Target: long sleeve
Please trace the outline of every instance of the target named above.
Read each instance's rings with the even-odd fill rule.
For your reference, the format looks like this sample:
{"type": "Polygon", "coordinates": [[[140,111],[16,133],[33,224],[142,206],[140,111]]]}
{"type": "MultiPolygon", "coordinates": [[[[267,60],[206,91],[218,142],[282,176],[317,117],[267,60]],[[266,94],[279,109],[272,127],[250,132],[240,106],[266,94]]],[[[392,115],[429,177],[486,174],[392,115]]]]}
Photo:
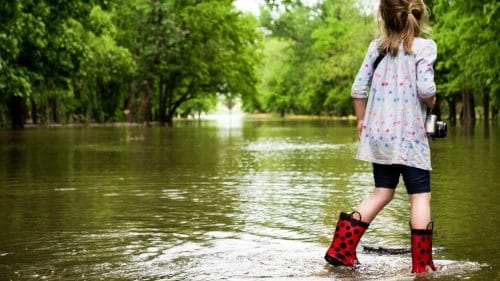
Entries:
{"type": "Polygon", "coordinates": [[[435,61],[437,57],[437,46],[435,42],[431,40],[426,40],[425,44],[421,50],[416,54],[416,63],[417,75],[416,79],[417,93],[420,98],[428,98],[434,96],[436,92],[436,85],[434,79],[434,71],[433,66],[435,61]]]}
{"type": "Polygon", "coordinates": [[[351,91],[351,96],[354,98],[367,98],[371,80],[373,75],[374,70],[373,68],[373,64],[378,56],[377,43],[374,39],[369,46],[363,62],[353,83],[351,91]]]}

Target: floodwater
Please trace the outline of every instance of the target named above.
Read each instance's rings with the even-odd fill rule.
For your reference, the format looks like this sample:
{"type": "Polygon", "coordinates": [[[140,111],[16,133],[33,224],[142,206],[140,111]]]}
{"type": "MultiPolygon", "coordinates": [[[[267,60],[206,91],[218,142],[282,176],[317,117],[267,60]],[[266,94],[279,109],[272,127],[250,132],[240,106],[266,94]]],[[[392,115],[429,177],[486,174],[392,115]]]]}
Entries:
{"type": "Polygon", "coordinates": [[[362,245],[393,248],[409,248],[409,207],[404,185],[400,184],[395,199],[376,218],[361,240],[358,255],[362,265],[356,269],[334,268],[326,264],[323,258],[339,213],[352,210],[373,188],[370,164],[354,160],[357,139],[353,123],[321,120],[245,120],[234,117],[229,121],[178,121],[173,128],[147,127],[76,127],[27,129],[23,131],[0,131],[0,280],[459,280],[499,280],[500,210],[498,189],[500,178],[500,128],[493,126],[486,131],[480,126],[466,136],[460,127],[451,129],[447,139],[433,141],[432,205],[435,228],[434,259],[439,271],[421,277],[410,274],[410,254],[386,255],[362,252],[362,245]]]}

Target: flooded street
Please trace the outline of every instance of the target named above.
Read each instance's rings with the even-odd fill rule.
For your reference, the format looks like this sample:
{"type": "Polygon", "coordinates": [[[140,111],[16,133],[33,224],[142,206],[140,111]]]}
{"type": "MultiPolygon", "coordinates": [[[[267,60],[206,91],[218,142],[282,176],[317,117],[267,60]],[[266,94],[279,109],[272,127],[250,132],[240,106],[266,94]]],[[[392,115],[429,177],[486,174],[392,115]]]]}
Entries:
{"type": "MultiPolygon", "coordinates": [[[[370,164],[354,160],[357,139],[354,126],[349,122],[317,120],[300,121],[262,120],[234,120],[231,124],[212,121],[178,121],[173,128],[105,127],[27,129],[23,131],[0,131],[0,280],[382,280],[414,280],[415,276],[410,274],[411,254],[385,255],[363,252],[359,246],[361,266],[355,270],[330,267],[323,259],[340,212],[353,210],[362,199],[371,192],[373,183],[370,164]]],[[[498,190],[500,154],[500,129],[494,126],[488,136],[478,127],[473,136],[464,136],[460,128],[451,129],[447,139],[433,141],[432,205],[435,228],[434,259],[440,270],[426,277],[433,280],[494,280],[500,278],[499,250],[500,210],[498,190]]],[[[371,224],[359,244],[373,247],[409,248],[409,204],[404,186],[401,181],[394,199],[371,224]]]]}

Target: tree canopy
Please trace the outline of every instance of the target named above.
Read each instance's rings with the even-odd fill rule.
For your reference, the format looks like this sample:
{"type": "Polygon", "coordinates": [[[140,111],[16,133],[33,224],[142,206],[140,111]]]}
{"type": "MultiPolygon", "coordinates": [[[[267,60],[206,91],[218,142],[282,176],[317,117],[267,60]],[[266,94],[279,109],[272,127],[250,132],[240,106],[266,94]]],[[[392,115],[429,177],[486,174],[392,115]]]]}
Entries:
{"type": "MultiPolygon", "coordinates": [[[[210,110],[222,96],[231,101],[239,98],[248,112],[266,112],[343,116],[354,113],[349,93],[352,82],[369,42],[377,36],[377,19],[362,0],[326,0],[306,5],[301,0],[266,0],[259,17],[238,11],[231,0],[115,0],[111,1],[95,0],[54,1],[42,0],[5,0],[0,3],[0,124],[8,124],[17,129],[28,123],[111,122],[135,122],[171,124],[175,116],[184,116],[210,110]]],[[[492,110],[495,120],[500,106],[498,40],[498,1],[427,0],[432,12],[433,39],[437,41],[439,54],[436,66],[439,99],[442,110],[451,120],[460,115],[464,120],[473,120],[477,115],[488,119],[492,110]],[[478,97],[483,101],[481,106],[474,105],[478,97]]]]}
{"type": "Polygon", "coordinates": [[[271,32],[266,41],[266,51],[269,56],[275,57],[273,47],[282,49],[285,54],[271,61],[264,68],[276,69],[276,73],[268,73],[263,78],[260,88],[265,104],[259,107],[273,111],[278,111],[282,114],[289,113],[312,114],[344,115],[352,113],[350,93],[350,87],[369,42],[374,38],[376,27],[373,15],[363,13],[355,1],[350,0],[332,1],[327,0],[313,7],[302,5],[300,1],[284,3],[288,6],[279,17],[273,17],[272,10],[276,2],[269,2],[270,10],[264,11],[261,17],[262,25],[271,32]]]}
{"type": "MultiPolygon", "coordinates": [[[[370,9],[363,6],[366,1],[346,0],[337,1],[329,0],[321,1],[313,7],[305,6],[301,1],[283,0],[267,0],[267,8],[261,14],[261,23],[269,32],[266,38],[264,51],[267,64],[262,66],[259,99],[260,103],[256,108],[271,111],[278,111],[282,114],[289,113],[344,115],[352,113],[352,107],[349,93],[352,82],[369,42],[378,36],[376,18],[371,14],[366,14],[370,9]]],[[[500,4],[495,1],[427,0],[431,13],[432,37],[438,44],[439,56],[436,65],[436,77],[438,84],[438,99],[448,101],[442,107],[447,109],[447,115],[451,120],[457,116],[456,107],[460,106],[460,115],[465,119],[473,119],[478,114],[488,120],[490,106],[496,119],[500,100],[498,72],[499,48],[497,36],[499,29],[498,10],[500,4]],[[483,101],[482,107],[475,108],[474,97],[481,97],[483,101]]]]}
{"type": "MultiPolygon", "coordinates": [[[[184,104],[184,111],[188,110],[186,102],[193,100],[207,101],[207,96],[223,95],[246,98],[254,96],[257,77],[255,69],[261,36],[257,28],[258,23],[255,18],[237,11],[230,0],[194,1],[178,0],[54,1],[10,0],[1,4],[0,33],[0,121],[10,120],[13,127],[22,127],[28,118],[32,123],[43,122],[89,122],[129,121],[144,122],[156,121],[170,125],[180,106],[184,104]]],[[[193,109],[207,109],[192,101],[193,109]]]]}

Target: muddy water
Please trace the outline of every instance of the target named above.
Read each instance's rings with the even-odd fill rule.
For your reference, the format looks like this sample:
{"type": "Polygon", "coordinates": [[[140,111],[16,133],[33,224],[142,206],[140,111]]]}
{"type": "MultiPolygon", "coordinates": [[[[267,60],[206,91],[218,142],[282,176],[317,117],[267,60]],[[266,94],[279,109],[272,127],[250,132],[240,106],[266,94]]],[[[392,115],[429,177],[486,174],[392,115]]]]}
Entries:
{"type": "MultiPolygon", "coordinates": [[[[353,124],[329,121],[264,121],[236,120],[231,123],[210,121],[180,121],[172,128],[109,128],[70,128],[30,129],[20,132],[0,131],[0,280],[254,280],[412,280],[416,277],[410,273],[410,255],[380,255],[360,252],[361,266],[355,270],[329,267],[323,257],[339,212],[352,210],[372,189],[371,166],[353,159],[357,142],[353,124]]],[[[453,129],[447,139],[433,142],[432,205],[435,224],[434,257],[441,270],[425,277],[434,280],[499,280],[499,214],[500,129],[494,126],[487,133],[479,126],[473,135],[465,136],[460,128],[453,129]]],[[[405,189],[401,184],[394,200],[374,221],[362,239],[360,245],[409,248],[408,205],[405,189]]]]}

